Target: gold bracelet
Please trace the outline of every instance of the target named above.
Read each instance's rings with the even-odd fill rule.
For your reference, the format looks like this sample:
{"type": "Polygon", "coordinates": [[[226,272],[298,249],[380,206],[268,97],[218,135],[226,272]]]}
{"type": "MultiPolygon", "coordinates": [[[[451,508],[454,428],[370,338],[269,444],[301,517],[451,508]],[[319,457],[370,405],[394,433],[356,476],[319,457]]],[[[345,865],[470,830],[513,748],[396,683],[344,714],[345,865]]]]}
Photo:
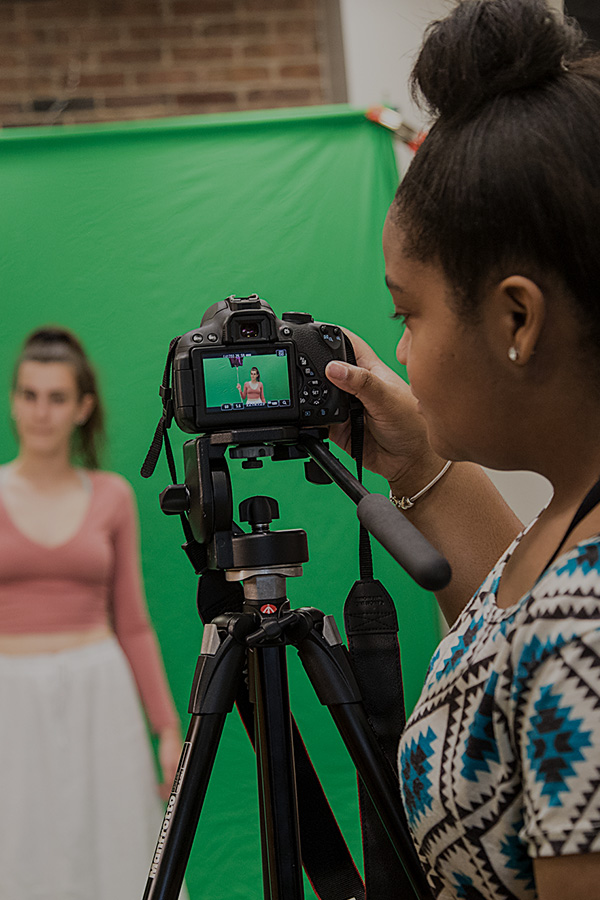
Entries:
{"type": "Polygon", "coordinates": [[[425,487],[412,497],[403,496],[398,498],[390,491],[389,499],[396,507],[402,510],[407,510],[413,507],[416,501],[429,491],[446,473],[452,464],[452,461],[448,461],[437,475],[425,487]]]}

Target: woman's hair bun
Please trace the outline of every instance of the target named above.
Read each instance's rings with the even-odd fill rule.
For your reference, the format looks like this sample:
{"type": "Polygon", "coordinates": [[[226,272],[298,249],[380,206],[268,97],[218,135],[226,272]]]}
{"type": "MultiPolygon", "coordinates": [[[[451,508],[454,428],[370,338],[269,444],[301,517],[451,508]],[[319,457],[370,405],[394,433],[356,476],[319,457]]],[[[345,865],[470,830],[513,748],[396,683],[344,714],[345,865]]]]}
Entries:
{"type": "Polygon", "coordinates": [[[585,39],[578,25],[550,8],[546,0],[461,0],[445,19],[434,22],[428,27],[422,47],[411,76],[411,84],[414,96],[420,103],[422,98],[431,113],[444,117],[468,115],[492,98],[517,90],[538,86],[564,73],[567,63],[578,55],[585,39]]]}

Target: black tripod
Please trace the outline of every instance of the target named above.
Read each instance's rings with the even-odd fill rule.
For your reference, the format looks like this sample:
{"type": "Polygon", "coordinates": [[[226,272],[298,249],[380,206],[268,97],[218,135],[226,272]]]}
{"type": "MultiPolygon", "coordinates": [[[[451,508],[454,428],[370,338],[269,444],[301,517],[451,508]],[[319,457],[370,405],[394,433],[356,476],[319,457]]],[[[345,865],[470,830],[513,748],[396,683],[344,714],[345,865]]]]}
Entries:
{"type": "Polygon", "coordinates": [[[416,899],[428,900],[432,897],[402,815],[396,774],[388,762],[369,723],[347,653],[333,618],[314,608],[290,609],[286,594],[286,578],[302,575],[302,564],[308,560],[306,533],[302,530],[270,531],[270,522],[279,515],[275,499],[252,496],[240,505],[240,519],[250,523],[251,533],[243,533],[232,521],[232,491],[224,452],[233,444],[232,455],[246,459],[244,466],[255,467],[263,455],[281,459],[311,455],[307,477],[320,481],[313,460],[357,502],[359,518],[379,537],[415,579],[428,588],[440,587],[450,579],[448,565],[384,498],[369,494],[327,449],[318,435],[287,427],[231,432],[198,438],[185,444],[185,485],[170,486],[160,497],[164,512],[187,514],[195,539],[206,548],[206,567],[213,573],[223,573],[233,592],[243,583],[242,608],[220,613],[206,625],[190,699],[191,719],[147,883],[144,900],[177,900],[225,721],[248,677],[250,699],[253,704],[265,900],[304,900],[293,734],[287,679],[286,646],[294,645],[320,702],[327,707],[401,861],[416,899]]]}

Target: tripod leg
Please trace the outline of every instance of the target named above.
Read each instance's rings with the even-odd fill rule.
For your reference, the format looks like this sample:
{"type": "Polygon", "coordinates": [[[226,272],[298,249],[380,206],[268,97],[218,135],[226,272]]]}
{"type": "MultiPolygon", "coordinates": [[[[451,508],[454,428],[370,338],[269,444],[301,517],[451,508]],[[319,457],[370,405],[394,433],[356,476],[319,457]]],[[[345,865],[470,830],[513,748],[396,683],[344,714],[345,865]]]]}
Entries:
{"type": "Polygon", "coordinates": [[[295,769],[285,650],[283,646],[257,647],[249,653],[249,677],[255,709],[255,727],[263,860],[264,900],[304,900],[298,817],[295,769]]]}
{"type": "Polygon", "coordinates": [[[434,900],[407,828],[400,804],[398,778],[385,756],[369,723],[352,670],[347,653],[332,617],[326,616],[322,635],[314,628],[298,646],[299,656],[320,701],[327,706],[402,864],[412,887],[416,900],[434,900]]]}
{"type": "Polygon", "coordinates": [[[205,627],[204,639],[192,690],[190,709],[192,716],[184,744],[177,773],[167,807],[150,870],[143,900],[178,900],[179,894],[227,713],[231,711],[245,665],[245,647],[229,636],[221,643],[216,625],[210,624],[205,627]]]}

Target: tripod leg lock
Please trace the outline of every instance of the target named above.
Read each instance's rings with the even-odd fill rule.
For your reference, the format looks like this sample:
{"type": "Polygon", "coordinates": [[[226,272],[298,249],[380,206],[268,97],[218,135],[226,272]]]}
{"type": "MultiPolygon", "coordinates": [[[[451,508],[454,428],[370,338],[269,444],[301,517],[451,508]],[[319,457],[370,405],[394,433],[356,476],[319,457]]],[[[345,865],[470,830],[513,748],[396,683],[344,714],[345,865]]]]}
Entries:
{"type": "Polygon", "coordinates": [[[245,646],[237,640],[233,634],[228,634],[222,639],[216,624],[211,623],[205,626],[205,633],[200,655],[198,659],[192,686],[191,695],[188,711],[193,715],[226,714],[232,710],[237,693],[242,670],[245,664],[245,646]]]}
{"type": "MultiPolygon", "coordinates": [[[[328,706],[362,702],[362,697],[351,667],[348,651],[342,643],[331,643],[321,634],[314,629],[298,646],[298,654],[321,703],[328,706]]],[[[329,632],[332,636],[338,631],[329,627],[329,632]]]]}

